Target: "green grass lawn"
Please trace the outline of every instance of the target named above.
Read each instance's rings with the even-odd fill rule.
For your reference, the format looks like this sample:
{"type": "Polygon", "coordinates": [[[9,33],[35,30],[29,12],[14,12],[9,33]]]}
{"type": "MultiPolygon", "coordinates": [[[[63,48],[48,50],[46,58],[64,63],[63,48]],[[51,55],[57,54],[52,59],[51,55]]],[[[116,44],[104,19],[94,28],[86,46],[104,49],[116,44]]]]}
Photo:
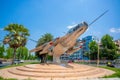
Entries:
{"type": "MultiPolygon", "coordinates": [[[[0,76],[0,80],[18,80],[14,78],[12,78],[6,79],[1,77],[0,76]]],[[[27,79],[23,79],[26,80],[33,80],[29,78],[27,79]]]]}
{"type": "Polygon", "coordinates": [[[116,78],[114,77],[120,78],[120,68],[115,68],[104,66],[100,66],[100,68],[103,68],[108,69],[114,71],[115,71],[115,73],[111,75],[102,77],[105,78],[116,78]]]}
{"type": "Polygon", "coordinates": [[[18,80],[16,79],[11,78],[7,79],[0,77],[0,80],[18,80]]]}

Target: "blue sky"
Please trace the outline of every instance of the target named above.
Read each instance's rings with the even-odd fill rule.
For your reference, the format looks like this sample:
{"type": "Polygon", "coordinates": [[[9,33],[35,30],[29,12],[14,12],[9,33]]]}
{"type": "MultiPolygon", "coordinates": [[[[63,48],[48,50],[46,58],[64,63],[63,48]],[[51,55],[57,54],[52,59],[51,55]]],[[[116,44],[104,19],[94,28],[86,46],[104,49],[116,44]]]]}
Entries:
{"type": "MultiPolygon", "coordinates": [[[[120,0],[0,0],[0,40],[1,38],[2,40],[5,35],[7,33],[1,30],[6,26],[11,23],[16,23],[24,25],[24,26],[30,30],[30,34],[31,34],[30,38],[37,40],[41,37],[40,36],[46,33],[50,33],[54,35],[54,37],[59,37],[65,35],[64,31],[65,32],[67,32],[71,26],[79,23],[83,21],[86,21],[88,24],[102,13],[107,10],[109,10],[110,11],[92,25],[89,28],[80,38],[82,38],[88,35],[92,35],[96,36],[100,38],[104,35],[107,34],[109,34],[115,38],[113,39],[120,39],[120,0]]],[[[36,43],[29,40],[27,46],[30,49],[34,48],[36,44],[36,43]]]]}

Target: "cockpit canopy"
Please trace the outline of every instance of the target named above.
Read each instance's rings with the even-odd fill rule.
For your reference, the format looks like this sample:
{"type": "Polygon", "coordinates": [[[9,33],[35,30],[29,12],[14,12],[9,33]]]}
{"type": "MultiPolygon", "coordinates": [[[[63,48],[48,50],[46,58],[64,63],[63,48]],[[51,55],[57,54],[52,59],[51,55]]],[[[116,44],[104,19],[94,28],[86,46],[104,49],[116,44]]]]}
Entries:
{"type": "Polygon", "coordinates": [[[70,29],[67,33],[68,34],[72,33],[78,29],[83,26],[87,26],[89,25],[85,22],[83,22],[70,29]]]}

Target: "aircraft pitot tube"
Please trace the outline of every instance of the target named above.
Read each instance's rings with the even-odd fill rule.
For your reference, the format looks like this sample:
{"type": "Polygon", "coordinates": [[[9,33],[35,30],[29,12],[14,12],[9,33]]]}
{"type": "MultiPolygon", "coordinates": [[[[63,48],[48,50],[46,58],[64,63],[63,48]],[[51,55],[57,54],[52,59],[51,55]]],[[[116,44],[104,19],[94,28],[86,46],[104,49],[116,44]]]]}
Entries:
{"type": "MultiPolygon", "coordinates": [[[[110,10],[107,10],[100,15],[88,25],[86,22],[83,22],[70,29],[66,35],[62,37],[57,38],[54,40],[44,44],[30,51],[31,52],[39,52],[39,55],[43,55],[44,57],[44,54],[53,55],[53,62],[56,63],[60,63],[60,56],[65,53],[70,54],[71,54],[79,50],[81,47],[80,48],[77,42],[78,37],[79,37],[87,30],[88,26],[89,26],[89,27],[104,15],[110,10]]],[[[44,59],[42,56],[41,60],[44,59]]]]}

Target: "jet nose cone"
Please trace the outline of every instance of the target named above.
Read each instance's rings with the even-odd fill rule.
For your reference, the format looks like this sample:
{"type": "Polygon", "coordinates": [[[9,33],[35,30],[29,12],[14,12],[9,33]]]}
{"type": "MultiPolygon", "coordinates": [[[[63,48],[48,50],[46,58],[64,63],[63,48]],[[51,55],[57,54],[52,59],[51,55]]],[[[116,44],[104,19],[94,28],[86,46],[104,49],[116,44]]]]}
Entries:
{"type": "Polygon", "coordinates": [[[82,25],[88,26],[88,25],[85,21],[81,23],[84,24],[82,25]]]}

